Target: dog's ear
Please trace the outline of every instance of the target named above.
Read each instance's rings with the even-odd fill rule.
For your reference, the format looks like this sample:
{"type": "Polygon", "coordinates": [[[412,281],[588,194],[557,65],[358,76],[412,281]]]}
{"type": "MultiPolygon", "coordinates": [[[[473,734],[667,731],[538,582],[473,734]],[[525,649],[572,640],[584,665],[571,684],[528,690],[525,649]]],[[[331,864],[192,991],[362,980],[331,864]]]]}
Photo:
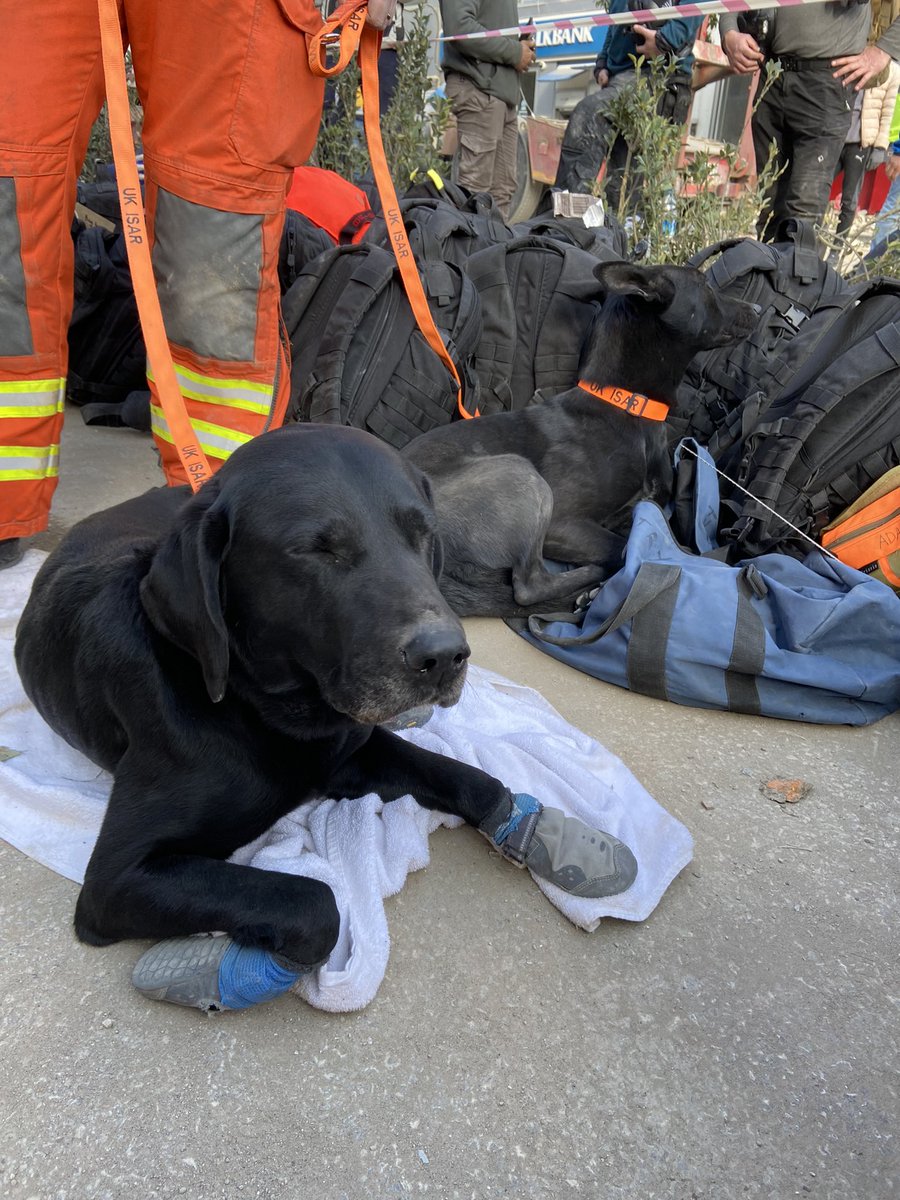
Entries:
{"type": "Polygon", "coordinates": [[[625,262],[603,262],[594,267],[594,274],[604,295],[629,296],[640,300],[656,308],[667,308],[675,298],[676,290],[674,283],[666,272],[658,267],[645,267],[625,262]]]}
{"type": "MultiPolygon", "coordinates": [[[[432,555],[432,571],[435,579],[439,581],[443,571],[444,559],[443,547],[440,535],[436,533],[434,537],[432,555]]],[[[419,486],[430,508],[434,511],[434,501],[433,488],[429,477],[421,472],[417,472],[419,486]]]]}
{"type": "Polygon", "coordinates": [[[210,700],[217,704],[224,696],[229,664],[229,647],[220,587],[220,570],[229,539],[229,522],[226,506],[219,496],[217,481],[213,477],[186,506],[183,519],[161,544],[141,585],[141,602],[152,624],[163,636],[199,661],[210,700]]]}

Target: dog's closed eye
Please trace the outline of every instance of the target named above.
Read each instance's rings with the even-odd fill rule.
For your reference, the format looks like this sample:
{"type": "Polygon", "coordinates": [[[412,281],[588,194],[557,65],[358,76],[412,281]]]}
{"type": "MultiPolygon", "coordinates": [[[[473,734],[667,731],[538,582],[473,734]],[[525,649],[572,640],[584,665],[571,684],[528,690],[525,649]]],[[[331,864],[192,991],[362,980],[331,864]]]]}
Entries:
{"type": "Polygon", "coordinates": [[[335,565],[346,566],[356,566],[363,559],[365,551],[351,530],[340,524],[335,523],[310,533],[308,537],[288,544],[287,551],[291,556],[300,558],[311,557],[330,562],[335,565]]]}

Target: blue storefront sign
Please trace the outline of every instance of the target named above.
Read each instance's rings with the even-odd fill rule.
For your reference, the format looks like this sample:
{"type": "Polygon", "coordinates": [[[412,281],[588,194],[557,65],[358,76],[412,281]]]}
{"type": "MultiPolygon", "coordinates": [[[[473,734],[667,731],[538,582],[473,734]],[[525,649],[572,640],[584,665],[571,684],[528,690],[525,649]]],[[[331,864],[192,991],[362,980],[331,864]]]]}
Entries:
{"type": "Polygon", "coordinates": [[[575,25],[569,28],[539,27],[535,34],[537,60],[584,59],[596,57],[605,42],[608,28],[585,23],[575,25]]]}

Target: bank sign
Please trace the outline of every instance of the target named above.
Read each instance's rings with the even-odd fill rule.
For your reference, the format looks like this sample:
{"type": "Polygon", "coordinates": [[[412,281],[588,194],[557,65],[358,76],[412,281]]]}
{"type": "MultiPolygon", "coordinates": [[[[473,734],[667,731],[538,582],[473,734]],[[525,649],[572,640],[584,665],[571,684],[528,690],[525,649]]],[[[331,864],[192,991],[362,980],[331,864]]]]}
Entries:
{"type": "Polygon", "coordinates": [[[585,23],[567,28],[539,27],[535,33],[536,55],[539,60],[578,59],[593,58],[601,49],[605,41],[608,28],[585,23]]]}

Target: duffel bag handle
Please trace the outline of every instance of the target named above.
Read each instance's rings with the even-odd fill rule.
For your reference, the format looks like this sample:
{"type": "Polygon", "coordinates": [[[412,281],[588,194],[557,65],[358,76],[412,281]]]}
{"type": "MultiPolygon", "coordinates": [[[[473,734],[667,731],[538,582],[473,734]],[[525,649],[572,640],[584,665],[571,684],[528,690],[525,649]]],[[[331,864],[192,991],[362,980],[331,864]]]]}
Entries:
{"type": "Polygon", "coordinates": [[[531,614],[526,621],[530,633],[541,641],[562,647],[587,645],[618,629],[667,592],[674,590],[676,598],[681,576],[681,568],[675,565],[644,561],[640,566],[629,591],[617,612],[613,613],[596,629],[587,634],[564,637],[551,635],[545,632],[546,627],[553,623],[580,624],[581,616],[576,613],[546,614],[531,614]]]}
{"type": "Polygon", "coordinates": [[[640,566],[626,598],[616,612],[612,614],[595,630],[588,634],[566,638],[547,634],[542,627],[551,620],[578,620],[573,614],[552,618],[533,615],[528,618],[528,629],[537,639],[554,645],[574,647],[592,644],[632,621],[632,635],[628,643],[626,668],[629,688],[634,691],[660,699],[668,699],[666,684],[666,655],[671,625],[678,597],[682,572],[678,565],[644,561],[640,566]]]}
{"type": "MultiPolygon", "coordinates": [[[[553,621],[576,623],[580,619],[575,613],[550,616],[531,615],[526,626],[536,640],[561,647],[578,647],[593,644],[631,620],[633,625],[627,649],[626,672],[629,689],[658,699],[669,699],[666,683],[666,658],[671,628],[679,593],[682,571],[679,566],[657,562],[643,562],[623,603],[595,631],[579,636],[559,637],[545,633],[545,626],[553,621]]],[[[750,600],[752,595],[760,599],[765,593],[765,582],[751,563],[736,572],[737,600],[734,631],[729,660],[723,669],[726,709],[758,716],[761,711],[757,680],[764,669],[766,645],[765,625],[750,600]]]]}

